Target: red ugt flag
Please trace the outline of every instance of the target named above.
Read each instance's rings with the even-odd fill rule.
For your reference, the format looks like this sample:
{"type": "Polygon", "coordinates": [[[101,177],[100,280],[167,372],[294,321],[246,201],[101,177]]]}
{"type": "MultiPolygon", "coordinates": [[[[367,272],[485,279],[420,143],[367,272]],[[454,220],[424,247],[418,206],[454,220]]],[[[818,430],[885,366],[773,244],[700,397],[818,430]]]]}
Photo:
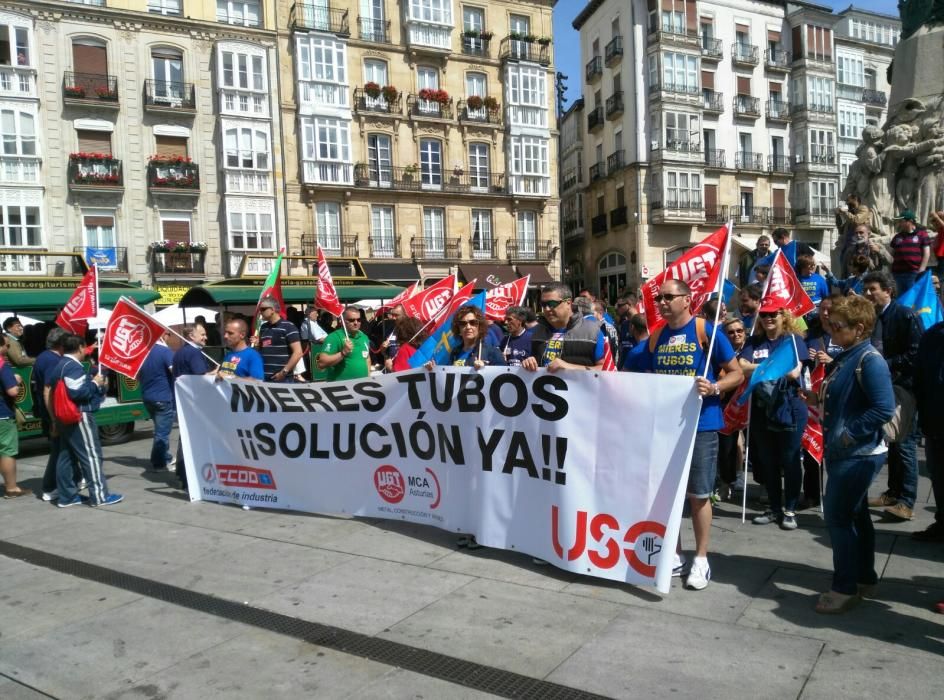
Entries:
{"type": "Polygon", "coordinates": [[[394,308],[408,299],[415,293],[419,283],[415,281],[400,293],[379,308],[378,313],[381,314],[390,309],[394,309],[394,308]]]}
{"type": "Polygon", "coordinates": [[[402,302],[407,316],[417,318],[425,323],[436,317],[446,304],[455,295],[455,275],[451,275],[423,290],[418,292],[408,299],[402,302]]]}
{"type": "Polygon", "coordinates": [[[98,289],[97,266],[93,266],[85,275],[62,310],[58,315],[55,322],[63,329],[75,334],[84,336],[88,329],[87,319],[96,317],[98,313],[98,289]]]}
{"type": "Polygon", "coordinates": [[[501,322],[505,320],[507,308],[520,305],[525,297],[530,277],[528,274],[526,277],[486,290],[486,307],[485,312],[486,318],[494,321],[501,322]]]}
{"type": "Polygon", "coordinates": [[[822,463],[824,451],[823,436],[823,432],[822,427],[818,420],[811,415],[809,419],[803,435],[800,442],[802,446],[818,464],[822,463]]]}
{"type": "Polygon", "coordinates": [[[697,314],[703,304],[717,287],[725,250],[728,243],[728,226],[724,225],[668,266],[667,269],[645,283],[642,288],[642,295],[645,306],[645,313],[650,335],[663,325],[664,321],[659,313],[655,299],[664,281],[671,279],[676,279],[686,282],[692,291],[691,314],[697,314]]]}
{"type": "Polygon", "coordinates": [[[327,263],[322,249],[319,244],[318,251],[318,279],[316,291],[315,306],[328,312],[336,317],[340,317],[343,311],[343,306],[340,301],[327,263]]]}
{"type": "Polygon", "coordinates": [[[749,420],[750,410],[751,404],[745,401],[742,406],[739,400],[748,386],[748,382],[746,379],[738,388],[726,406],[723,413],[724,425],[720,432],[726,435],[732,435],[747,427],[749,420]]]}
{"type": "Polygon", "coordinates": [[[814,310],[815,306],[803,288],[790,262],[782,253],[778,253],[769,271],[765,293],[761,303],[761,308],[774,299],[795,317],[802,316],[814,310]]]}
{"type": "Polygon", "coordinates": [[[98,359],[102,365],[134,380],[149,352],[167,330],[165,326],[155,320],[136,305],[122,297],[114,308],[105,331],[98,359]]]}

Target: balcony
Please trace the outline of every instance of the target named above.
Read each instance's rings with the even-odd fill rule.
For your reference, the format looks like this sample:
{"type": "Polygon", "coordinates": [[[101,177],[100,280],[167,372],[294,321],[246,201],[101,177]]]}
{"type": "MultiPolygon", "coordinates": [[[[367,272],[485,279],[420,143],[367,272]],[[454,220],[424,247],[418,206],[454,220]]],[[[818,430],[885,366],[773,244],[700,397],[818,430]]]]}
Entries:
{"type": "Polygon", "coordinates": [[[620,150],[611,154],[607,158],[607,175],[612,176],[626,167],[624,151],[620,150]]]}
{"type": "Polygon", "coordinates": [[[693,139],[687,131],[678,133],[682,138],[677,137],[675,130],[670,130],[670,132],[661,144],[657,151],[652,154],[653,161],[654,160],[667,158],[666,154],[672,154],[668,157],[675,160],[682,159],[691,162],[700,162],[701,146],[700,142],[693,139]]]}
{"type": "Polygon", "coordinates": [[[662,192],[653,194],[650,216],[653,224],[677,223],[698,224],[704,222],[705,212],[699,192],[690,193],[695,196],[675,197],[668,197],[662,200],[662,192]]]}
{"type": "Polygon", "coordinates": [[[833,103],[815,102],[807,104],[795,104],[791,105],[791,112],[793,117],[803,119],[811,119],[823,121],[833,121],[835,112],[833,103]]]}
{"type": "Polygon", "coordinates": [[[609,224],[611,229],[615,230],[628,225],[628,209],[625,205],[611,210],[609,214],[609,224]]]}
{"type": "Polygon", "coordinates": [[[190,83],[150,80],[146,80],[144,88],[144,108],[148,111],[158,113],[171,113],[176,114],[187,113],[192,114],[196,112],[195,86],[190,83]]]}
{"type": "Polygon", "coordinates": [[[735,43],[732,47],[731,55],[732,63],[737,66],[741,66],[752,67],[758,65],[759,61],[759,51],[757,46],[749,44],[735,43]]]}
{"type": "Polygon", "coordinates": [[[36,79],[36,72],[34,68],[6,65],[0,65],[0,97],[5,98],[9,97],[20,98],[37,98],[36,79]]]}
{"type": "Polygon", "coordinates": [[[740,151],[735,153],[735,166],[737,170],[762,172],[765,171],[763,154],[751,152],[742,152],[740,151]]]}
{"type": "Polygon", "coordinates": [[[770,122],[788,123],[791,119],[790,107],[788,103],[781,100],[769,100],[766,104],[766,120],[770,122]]]}
{"type": "Polygon", "coordinates": [[[606,175],[606,169],[603,162],[599,162],[589,166],[589,182],[591,183],[605,179],[606,175]]]}
{"type": "Polygon", "coordinates": [[[703,97],[703,108],[705,112],[717,114],[721,114],[724,110],[723,93],[718,92],[708,89],[703,89],[702,93],[703,97]]]}
{"type": "Polygon", "coordinates": [[[68,170],[68,184],[71,191],[79,192],[119,193],[123,191],[122,165],[120,160],[104,154],[89,154],[79,153],[70,155],[68,170]]]}
{"type": "Polygon", "coordinates": [[[498,255],[497,244],[494,240],[481,238],[477,238],[474,234],[469,243],[470,257],[475,260],[496,260],[498,255]]]}
{"type": "Polygon", "coordinates": [[[790,52],[786,52],[781,48],[774,48],[765,51],[765,68],[770,72],[789,72],[792,62],[792,56],[790,52]]]}
{"type": "Polygon", "coordinates": [[[835,73],[835,61],[831,55],[818,55],[809,51],[805,57],[801,54],[793,56],[793,68],[805,68],[819,70],[819,71],[835,73]]]}
{"type": "Polygon", "coordinates": [[[698,45],[700,41],[700,37],[696,31],[675,25],[671,22],[664,22],[660,24],[656,23],[650,24],[648,36],[650,45],[657,42],[669,46],[677,46],[694,47],[698,45]]]}
{"type": "Polygon", "coordinates": [[[584,236],[584,229],[582,219],[578,217],[576,218],[570,218],[563,221],[562,228],[563,237],[567,241],[575,241],[582,240],[584,236]]]}
{"type": "Polygon", "coordinates": [[[376,43],[390,44],[390,20],[379,20],[371,18],[358,17],[358,23],[359,31],[358,35],[361,40],[376,43]]]}
{"type": "Polygon", "coordinates": [[[606,213],[592,217],[591,222],[591,233],[596,236],[603,235],[608,231],[608,218],[606,213]]]}
{"type": "Polygon", "coordinates": [[[111,75],[64,72],[62,91],[64,104],[79,106],[93,106],[97,108],[115,110],[119,109],[119,94],[117,76],[111,75]]]}
{"type": "Polygon", "coordinates": [[[797,163],[798,167],[802,169],[804,166],[821,168],[834,169],[836,164],[836,153],[834,148],[830,146],[811,145],[809,148],[808,158],[801,160],[797,163]]]}
{"type": "Polygon", "coordinates": [[[606,99],[605,108],[606,118],[609,120],[615,119],[622,115],[624,111],[623,95],[623,91],[616,91],[615,93],[606,99]]]}
{"type": "Polygon", "coordinates": [[[735,95],[733,103],[734,115],[737,117],[753,119],[759,118],[760,114],[759,106],[760,102],[759,98],[746,95],[735,95]]]}
{"type": "Polygon", "coordinates": [[[586,64],[585,73],[585,77],[588,84],[592,83],[602,77],[603,71],[603,59],[599,56],[595,56],[586,64]]]}
{"type": "Polygon", "coordinates": [[[346,235],[322,237],[320,241],[316,234],[303,234],[301,240],[302,256],[317,256],[319,244],[327,257],[359,257],[359,244],[357,235],[346,235]]]}
{"type": "Polygon", "coordinates": [[[149,191],[153,194],[174,194],[188,196],[199,196],[200,189],[199,166],[188,159],[175,159],[151,158],[147,170],[147,180],[149,191]]]}
{"type": "Polygon", "coordinates": [[[763,226],[767,224],[767,217],[764,209],[760,207],[748,206],[735,206],[730,208],[731,217],[735,224],[763,226]]]}
{"type": "Polygon", "coordinates": [[[369,247],[369,253],[371,258],[399,258],[401,254],[400,237],[398,234],[390,235],[379,235],[371,234],[368,239],[369,247]]]}
{"type": "Polygon", "coordinates": [[[412,11],[422,12],[421,3],[403,3],[405,13],[404,22],[406,31],[404,32],[407,43],[411,49],[416,52],[440,56],[447,56],[452,50],[452,39],[453,25],[425,19],[421,16],[414,16],[412,11]]]}
{"type": "Polygon", "coordinates": [[[129,271],[128,266],[127,247],[118,247],[74,246],[73,251],[77,253],[81,253],[88,266],[97,265],[99,273],[103,275],[127,275],[129,271]]]}
{"type": "Polygon", "coordinates": [[[862,100],[866,105],[867,108],[876,108],[883,109],[887,103],[887,96],[885,92],[872,89],[864,89],[862,95],[862,100]]]}
{"type": "Polygon", "coordinates": [[[308,158],[302,161],[302,182],[306,185],[351,185],[353,181],[353,164],[345,162],[321,160],[308,158]]]}
{"type": "Polygon", "coordinates": [[[575,187],[583,182],[582,171],[575,169],[571,169],[562,177],[560,187],[562,192],[566,192],[575,187]]]}
{"type": "Polygon", "coordinates": [[[248,170],[232,168],[224,168],[223,175],[224,190],[225,194],[252,194],[267,195],[271,194],[271,176],[268,171],[260,170],[248,170]]]}
{"type": "Polygon", "coordinates": [[[426,171],[416,165],[404,167],[380,166],[358,163],[354,168],[354,187],[418,192],[425,191],[480,195],[487,194],[505,194],[504,173],[475,170],[468,172],[456,168],[449,174],[440,169],[426,171]]]}
{"type": "Polygon", "coordinates": [[[606,66],[612,66],[618,63],[622,59],[623,53],[623,45],[621,36],[615,36],[610,42],[606,44],[604,52],[606,66]]]}
{"type": "Polygon", "coordinates": [[[550,194],[550,180],[549,176],[537,175],[510,174],[508,178],[508,194],[516,196],[537,197],[547,198],[550,194]]]}
{"type": "Polygon", "coordinates": [[[37,156],[21,156],[0,154],[0,184],[9,185],[41,185],[41,159],[37,156]]]}
{"type": "Polygon", "coordinates": [[[725,150],[705,150],[705,167],[713,169],[722,169],[726,168],[726,159],[725,150]]]}
{"type": "Polygon", "coordinates": [[[589,112],[587,118],[588,132],[593,132],[603,126],[604,122],[604,113],[602,105],[599,105],[589,112]]]}
{"type": "Polygon", "coordinates": [[[462,52],[464,55],[475,56],[483,58],[490,58],[490,49],[491,33],[488,33],[488,38],[483,37],[479,31],[471,30],[477,33],[474,35],[467,35],[463,34],[462,41],[462,52]]]}
{"type": "Polygon", "coordinates": [[[423,98],[416,94],[409,94],[407,101],[407,111],[411,118],[425,120],[448,121],[452,121],[453,117],[453,99],[447,97],[440,101],[423,98]]]}
{"type": "Polygon", "coordinates": [[[719,62],[723,57],[723,43],[721,39],[703,36],[701,38],[701,53],[702,61],[719,62]]]}
{"type": "Polygon", "coordinates": [[[511,262],[536,261],[536,260],[549,261],[551,257],[551,251],[553,247],[553,243],[549,240],[527,240],[509,239],[506,243],[506,253],[507,259],[511,262]]]}
{"type": "Polygon", "coordinates": [[[457,109],[459,116],[459,121],[486,125],[500,126],[502,122],[501,111],[495,102],[494,98],[491,98],[490,107],[485,106],[485,101],[480,97],[471,97],[464,100],[460,100],[457,105],[457,109]]]}
{"type": "Polygon", "coordinates": [[[700,105],[702,98],[702,90],[696,85],[690,85],[671,83],[654,83],[649,85],[649,98],[654,102],[658,101],[678,103],[692,106],[696,106],[700,105]]]}
{"type": "Polygon", "coordinates": [[[448,238],[423,237],[411,239],[410,245],[411,249],[411,257],[415,260],[441,260],[446,259],[457,260],[462,258],[462,247],[460,238],[448,238]]]}
{"type": "Polygon", "coordinates": [[[791,164],[789,156],[776,154],[768,156],[767,162],[768,166],[768,170],[772,173],[785,174],[792,174],[793,170],[791,164]]]}
{"type": "Polygon", "coordinates": [[[296,30],[309,31],[315,31],[335,34],[339,36],[350,36],[348,13],[348,9],[339,9],[330,7],[327,3],[323,5],[304,3],[295,3],[291,8],[289,21],[292,28],[296,30]]]}
{"type": "Polygon", "coordinates": [[[367,94],[364,88],[355,88],[353,95],[353,109],[355,113],[377,115],[391,115],[400,116],[402,112],[402,95],[391,86],[385,86],[374,96],[367,94]]]}
{"type": "Polygon", "coordinates": [[[793,220],[792,211],[788,208],[771,207],[766,209],[766,218],[768,225],[776,226],[781,225],[793,225],[793,220]]]}
{"type": "Polygon", "coordinates": [[[793,209],[794,218],[797,223],[811,223],[815,222],[823,224],[833,225],[835,221],[835,211],[830,205],[816,204],[808,208],[804,207],[793,209]]]}
{"type": "Polygon", "coordinates": [[[503,61],[524,61],[536,63],[546,66],[550,64],[549,55],[549,41],[544,44],[544,40],[534,39],[516,38],[509,36],[502,40],[500,44],[499,58],[503,61]]]}
{"type": "Polygon", "coordinates": [[[729,219],[728,208],[725,206],[715,206],[713,207],[705,207],[704,212],[705,222],[708,224],[725,224],[729,219]]]}
{"type": "Polygon", "coordinates": [[[151,249],[148,254],[149,258],[149,270],[152,275],[174,277],[198,277],[206,275],[206,250],[181,252],[162,251],[151,249]]]}

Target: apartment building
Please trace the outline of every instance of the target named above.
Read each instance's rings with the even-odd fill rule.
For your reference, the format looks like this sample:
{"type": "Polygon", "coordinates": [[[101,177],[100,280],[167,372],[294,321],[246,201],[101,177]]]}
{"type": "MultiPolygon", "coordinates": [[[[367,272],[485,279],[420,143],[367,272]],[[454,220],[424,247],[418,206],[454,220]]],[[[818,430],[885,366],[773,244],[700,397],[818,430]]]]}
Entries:
{"type": "MultiPolygon", "coordinates": [[[[60,1],[5,2],[0,11],[6,42],[0,42],[0,95],[5,147],[0,177],[2,216],[0,247],[80,251],[106,275],[138,282],[163,292],[162,303],[173,303],[189,286],[233,272],[246,251],[275,251],[280,237],[277,169],[280,152],[279,114],[272,96],[277,80],[273,10],[257,0],[199,3],[186,0],[108,0],[60,1]]],[[[0,255],[0,273],[45,274],[40,257],[0,255]]]]}
{"type": "MultiPolygon", "coordinates": [[[[837,104],[837,81],[852,80],[847,61],[853,49],[840,51],[834,35],[837,23],[851,24],[851,9],[846,20],[816,5],[762,0],[592,0],[572,23],[579,32],[584,69],[581,97],[586,121],[581,150],[587,181],[582,188],[583,226],[564,224],[565,268],[573,284],[594,287],[612,299],[621,286],[634,286],[657,272],[722,223],[732,219],[736,228],[735,254],[753,247],[757,237],[781,225],[793,229],[797,238],[828,254],[835,242],[834,213],[842,189],[837,104]]],[[[843,120],[842,145],[859,138],[862,127],[843,120]]],[[[577,203],[571,192],[562,188],[563,201],[577,203]]],[[[864,122],[868,105],[860,102],[864,122]]],[[[863,64],[860,91],[866,86],[863,64]]],[[[571,110],[566,119],[576,119],[577,110],[571,110]]]]}
{"type": "Polygon", "coordinates": [[[281,1],[280,14],[289,14],[289,22],[279,30],[285,143],[289,249],[311,254],[319,243],[329,256],[360,256],[370,278],[402,283],[456,273],[484,288],[531,273],[534,285],[559,275],[556,131],[551,11],[555,0],[534,0],[493,2],[438,0],[297,2],[281,1]]]}

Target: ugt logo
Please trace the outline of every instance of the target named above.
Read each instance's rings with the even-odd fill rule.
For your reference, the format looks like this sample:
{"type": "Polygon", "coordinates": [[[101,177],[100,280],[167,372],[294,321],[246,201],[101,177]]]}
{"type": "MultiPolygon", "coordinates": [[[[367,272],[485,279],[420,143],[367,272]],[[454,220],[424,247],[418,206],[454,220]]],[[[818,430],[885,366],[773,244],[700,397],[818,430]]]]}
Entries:
{"type": "Polygon", "coordinates": [[[379,495],[388,503],[395,504],[403,500],[405,493],[405,486],[402,474],[393,465],[382,465],[374,472],[374,485],[379,495]]]}
{"type": "Polygon", "coordinates": [[[84,288],[80,288],[77,292],[68,302],[65,307],[65,315],[70,317],[85,307],[87,299],[87,290],[84,288]]]}
{"type": "Polygon", "coordinates": [[[150,331],[145,324],[126,317],[121,317],[114,331],[111,342],[114,351],[129,361],[134,359],[150,347],[150,331]]]}

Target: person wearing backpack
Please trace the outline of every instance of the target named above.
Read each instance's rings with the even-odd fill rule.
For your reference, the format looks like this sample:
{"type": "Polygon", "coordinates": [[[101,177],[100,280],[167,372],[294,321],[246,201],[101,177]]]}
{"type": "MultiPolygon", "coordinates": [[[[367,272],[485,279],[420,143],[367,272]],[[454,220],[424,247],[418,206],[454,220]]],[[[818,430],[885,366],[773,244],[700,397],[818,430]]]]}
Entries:
{"type": "Polygon", "coordinates": [[[0,335],[0,388],[3,394],[0,404],[0,471],[4,484],[4,498],[10,499],[31,495],[32,490],[18,487],[16,477],[16,457],[18,453],[18,430],[15,411],[15,398],[19,395],[20,388],[17,378],[6,359],[6,343],[4,338],[0,335]]]}
{"type": "Polygon", "coordinates": [[[76,335],[70,335],[62,340],[63,357],[54,373],[51,388],[54,427],[60,438],[60,453],[57,467],[58,507],[63,508],[80,504],[82,500],[77,491],[73,476],[73,466],[77,463],[88,481],[89,506],[110,506],[123,500],[122,494],[108,493],[103,470],[103,459],[97,424],[94,415],[104,400],[106,378],[100,374],[89,376],[82,364],[86,346],[84,339],[76,335]],[[75,405],[69,406],[70,401],[75,405]]]}

